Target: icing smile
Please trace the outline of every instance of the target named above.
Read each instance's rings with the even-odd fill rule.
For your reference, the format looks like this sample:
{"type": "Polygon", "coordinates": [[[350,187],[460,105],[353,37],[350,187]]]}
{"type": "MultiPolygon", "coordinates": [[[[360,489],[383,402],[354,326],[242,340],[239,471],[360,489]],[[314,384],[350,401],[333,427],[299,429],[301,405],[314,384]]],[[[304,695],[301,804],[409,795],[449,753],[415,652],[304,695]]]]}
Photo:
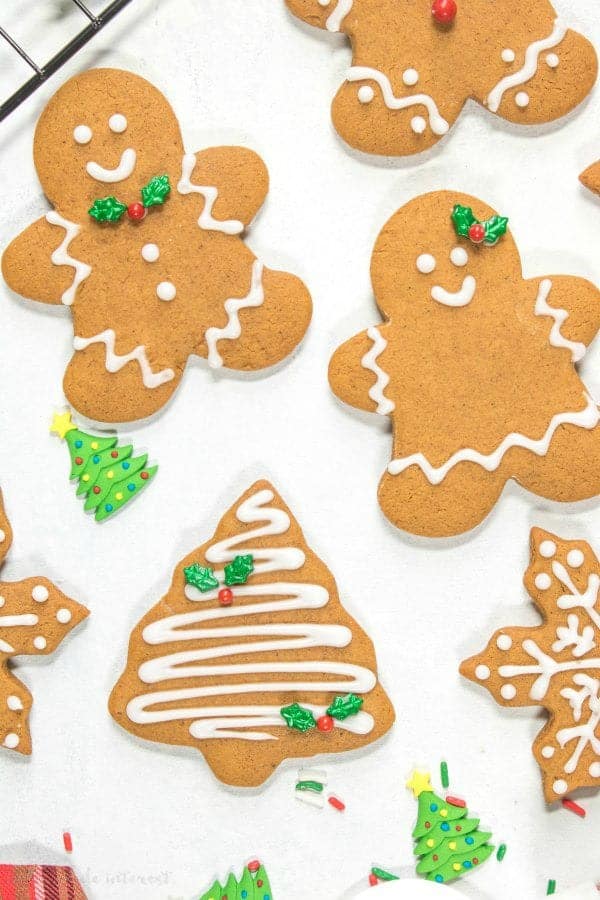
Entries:
{"type": "Polygon", "coordinates": [[[128,148],[123,151],[118,165],[114,168],[105,168],[93,161],[86,163],[86,169],[89,175],[95,180],[106,183],[114,183],[122,181],[130,177],[133,173],[136,163],[136,151],[132,148],[128,148]]]}
{"type": "Polygon", "coordinates": [[[474,296],[476,288],[476,280],[472,275],[468,275],[464,278],[461,289],[456,292],[450,292],[438,285],[431,287],[431,297],[436,301],[445,305],[453,307],[460,307],[468,305],[472,300],[474,296]]]}

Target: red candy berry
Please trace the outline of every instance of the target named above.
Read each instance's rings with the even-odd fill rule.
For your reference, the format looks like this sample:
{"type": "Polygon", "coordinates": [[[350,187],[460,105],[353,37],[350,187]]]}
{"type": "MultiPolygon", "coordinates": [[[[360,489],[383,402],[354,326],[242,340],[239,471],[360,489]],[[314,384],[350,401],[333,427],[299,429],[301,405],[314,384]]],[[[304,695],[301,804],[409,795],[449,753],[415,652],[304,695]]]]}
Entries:
{"type": "Polygon", "coordinates": [[[254,860],[250,862],[249,862],[247,867],[248,869],[251,873],[256,872],[260,868],[260,864],[259,860],[254,860]]]}
{"type": "Polygon", "coordinates": [[[233,601],[233,592],[228,588],[222,588],[218,594],[218,600],[221,606],[228,606],[232,605],[233,601]]]}
{"type": "Polygon", "coordinates": [[[454,20],[457,13],[457,5],[455,0],[434,0],[431,10],[432,15],[436,22],[443,25],[450,25],[454,20]]]}
{"type": "Polygon", "coordinates": [[[257,879],[256,884],[259,888],[263,886],[263,880],[261,879],[257,879]]]}
{"type": "Polygon", "coordinates": [[[114,450],[111,453],[111,457],[116,459],[118,456],[118,451],[114,450]]]}
{"type": "Polygon", "coordinates": [[[140,476],[143,480],[147,480],[149,476],[148,472],[147,471],[143,471],[140,476]]]}
{"type": "Polygon", "coordinates": [[[372,873],[371,872],[368,879],[370,887],[371,886],[376,886],[378,885],[378,881],[377,876],[376,876],[372,873]]]}
{"type": "Polygon", "coordinates": [[[100,487],[96,485],[93,489],[93,493],[97,495],[98,494],[101,492],[101,488],[100,487]]]}
{"type": "Polygon", "coordinates": [[[471,225],[468,232],[468,235],[471,241],[476,244],[482,243],[485,237],[485,228],[482,224],[476,223],[471,225]]]}
{"type": "Polygon", "coordinates": [[[75,459],[75,463],[78,465],[80,465],[83,463],[83,459],[80,457],[76,457],[75,459]]]}
{"type": "Polygon", "coordinates": [[[134,202],[128,206],[127,210],[127,214],[129,218],[133,221],[140,221],[145,218],[146,213],[146,209],[141,202],[134,202]]]}
{"type": "Polygon", "coordinates": [[[334,721],[332,717],[325,714],[317,719],[317,722],[316,722],[318,730],[324,733],[327,733],[332,731],[334,727],[334,721]]]}

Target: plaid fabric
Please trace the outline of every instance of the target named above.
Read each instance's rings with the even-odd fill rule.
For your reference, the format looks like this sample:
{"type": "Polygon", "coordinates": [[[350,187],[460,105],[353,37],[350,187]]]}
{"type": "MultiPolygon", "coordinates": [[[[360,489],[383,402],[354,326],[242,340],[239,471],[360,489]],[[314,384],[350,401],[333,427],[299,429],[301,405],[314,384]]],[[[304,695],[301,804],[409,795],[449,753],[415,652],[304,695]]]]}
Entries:
{"type": "Polygon", "coordinates": [[[86,896],[73,871],[70,867],[43,866],[22,866],[0,865],[0,900],[86,900],[86,896]]]}

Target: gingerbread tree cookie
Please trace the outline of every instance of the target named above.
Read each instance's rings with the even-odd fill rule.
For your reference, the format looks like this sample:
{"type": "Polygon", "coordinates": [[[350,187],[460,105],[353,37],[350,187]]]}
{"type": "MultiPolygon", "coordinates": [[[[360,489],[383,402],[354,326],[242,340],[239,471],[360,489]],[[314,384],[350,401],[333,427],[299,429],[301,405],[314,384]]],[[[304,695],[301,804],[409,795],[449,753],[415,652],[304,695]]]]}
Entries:
{"type": "Polygon", "coordinates": [[[600,195],[600,160],[587,168],[580,176],[580,181],[591,191],[596,194],[600,195]]]}
{"type": "Polygon", "coordinates": [[[371,154],[410,155],[430,147],[449,131],[468,99],[473,99],[508,121],[529,125],[550,122],[564,115],[580,103],[592,89],[597,75],[597,57],[591,44],[578,33],[568,29],[547,0],[538,0],[525,4],[516,0],[438,0],[404,4],[396,0],[285,0],[291,11],[306,23],[349,36],[354,58],[332,106],[333,125],[349,145],[371,154]]]}
{"type": "Polygon", "coordinates": [[[581,787],[600,787],[600,563],[589,545],[582,541],[566,541],[537,527],[531,530],[531,561],[524,578],[525,586],[544,619],[543,625],[505,628],[496,631],[483,652],[461,663],[460,672],[468,678],[486,687],[502,706],[541,706],[547,710],[550,719],[534,741],[533,753],[541,769],[545,796],[548,803],[552,803],[568,792],[581,787]]]}
{"type": "Polygon", "coordinates": [[[434,192],[412,200],[389,220],[378,237],[372,258],[371,273],[377,303],[386,320],[348,340],[334,353],[329,370],[330,385],[340,399],[360,409],[389,416],[393,424],[393,457],[379,485],[379,501],[386,516],[398,527],[425,536],[449,536],[469,530],[483,520],[499,497],[506,482],[512,478],[530,491],[553,500],[574,501],[600,494],[600,414],[575,369],[600,326],[600,292],[586,280],[561,274],[524,280],[517,248],[507,226],[508,220],[477,199],[455,192],[434,192]]]}
{"type": "MultiPolygon", "coordinates": [[[[33,701],[32,695],[25,686],[14,674],[10,664],[12,658],[23,655],[46,655],[52,653],[71,630],[90,614],[86,608],[67,597],[50,581],[41,576],[18,582],[0,582],[0,746],[29,756],[32,750],[28,718],[33,701]]],[[[12,542],[12,531],[6,515],[0,492],[0,566],[4,560],[12,542]]]]}
{"type": "Polygon", "coordinates": [[[348,751],[372,743],[388,731],[394,719],[392,705],[377,680],[375,654],[371,641],[342,607],[333,576],[308,546],[289,509],[267,481],[255,483],[222,518],[212,539],[189,554],[176,568],[168,594],[143,618],[132,634],[126,668],[113,690],[109,706],[114,719],[129,732],[148,740],[198,748],[220,780],[230,785],[251,786],[262,784],[285,758],[348,751]]]}
{"type": "Polygon", "coordinates": [[[164,95],[138,75],[114,69],[93,69],[71,79],[54,95],[37,124],[33,157],[40,180],[53,209],[18,236],[5,251],[2,264],[5,279],[13,290],[27,298],[70,307],[73,316],[75,353],[65,374],[64,389],[71,405],[90,418],[107,423],[140,419],[160,409],[176,390],[190,354],[206,358],[211,366],[248,371],[269,367],[286,357],[302,339],[311,317],[311,299],[303,283],[293,275],[267,269],[243,242],[243,233],[266,198],[269,176],[259,156],[242,147],[221,147],[185,154],[178,122],[164,95]]]}

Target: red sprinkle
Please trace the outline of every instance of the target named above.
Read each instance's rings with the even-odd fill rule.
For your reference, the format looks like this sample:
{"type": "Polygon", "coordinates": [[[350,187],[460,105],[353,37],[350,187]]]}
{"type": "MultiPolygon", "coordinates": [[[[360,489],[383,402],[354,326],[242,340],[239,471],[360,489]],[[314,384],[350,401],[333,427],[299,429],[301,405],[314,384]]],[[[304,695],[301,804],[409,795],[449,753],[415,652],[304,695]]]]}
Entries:
{"type": "Polygon", "coordinates": [[[561,803],[563,807],[571,811],[580,817],[585,818],[586,814],[586,810],[575,802],[569,799],[562,799],[561,803]]]}
{"type": "Polygon", "coordinates": [[[148,472],[147,471],[143,471],[140,476],[143,480],[147,480],[149,476],[148,472]]]}
{"type": "Polygon", "coordinates": [[[446,802],[450,805],[457,807],[466,808],[466,803],[463,799],[452,796],[446,796],[446,802]]]}
{"type": "Polygon", "coordinates": [[[260,867],[260,862],[257,858],[248,863],[247,867],[250,872],[257,872],[260,867]]]}
{"type": "Polygon", "coordinates": [[[329,804],[334,808],[339,811],[344,811],[346,807],[344,803],[333,795],[329,795],[328,800],[329,804]]]}
{"type": "Polygon", "coordinates": [[[69,832],[64,832],[63,837],[64,847],[66,852],[71,853],[73,848],[72,847],[72,840],[71,836],[69,832]]]}
{"type": "Polygon", "coordinates": [[[75,463],[78,465],[82,465],[83,463],[83,459],[79,456],[75,458],[75,463]]]}
{"type": "Polygon", "coordinates": [[[377,877],[373,874],[371,873],[368,878],[370,887],[371,886],[376,886],[378,885],[378,881],[377,877]]]}
{"type": "Polygon", "coordinates": [[[218,601],[221,606],[231,606],[233,602],[233,592],[228,588],[221,588],[218,593],[218,601]]]}

